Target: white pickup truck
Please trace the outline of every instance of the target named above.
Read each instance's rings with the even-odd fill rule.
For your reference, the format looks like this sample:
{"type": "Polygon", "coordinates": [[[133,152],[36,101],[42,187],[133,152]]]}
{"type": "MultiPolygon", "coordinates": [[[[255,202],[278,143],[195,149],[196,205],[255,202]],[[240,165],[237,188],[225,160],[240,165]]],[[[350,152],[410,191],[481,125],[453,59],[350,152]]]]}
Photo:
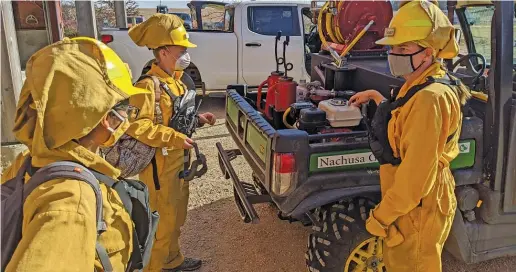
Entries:
{"type": "MultiPolygon", "coordinates": [[[[239,84],[258,85],[267,78],[271,71],[276,69],[274,51],[275,37],[278,31],[282,31],[282,36],[278,46],[278,55],[283,56],[283,43],[286,35],[290,36],[290,42],[286,52],[287,62],[294,64],[292,70],[287,75],[298,81],[302,79],[309,80],[310,72],[306,70],[305,62],[309,57],[305,41],[309,37],[311,25],[310,1],[245,1],[233,4],[209,1],[193,1],[188,4],[191,13],[193,29],[189,30],[190,40],[199,47],[189,49],[192,62],[187,71],[194,81],[197,87],[204,91],[223,90],[230,84],[239,84]]],[[[127,33],[127,29],[112,28],[102,30],[102,40],[118,53],[123,60],[129,64],[135,81],[140,75],[145,64],[153,59],[153,53],[145,47],[139,47],[132,42],[127,33]]]]}

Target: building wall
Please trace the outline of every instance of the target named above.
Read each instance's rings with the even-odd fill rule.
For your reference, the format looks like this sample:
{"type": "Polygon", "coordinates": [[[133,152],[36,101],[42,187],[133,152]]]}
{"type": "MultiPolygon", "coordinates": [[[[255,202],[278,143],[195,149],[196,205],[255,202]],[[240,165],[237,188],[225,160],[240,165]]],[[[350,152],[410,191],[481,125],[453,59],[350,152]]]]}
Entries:
{"type": "Polygon", "coordinates": [[[16,110],[14,88],[12,82],[11,74],[11,70],[9,58],[5,33],[3,23],[3,19],[2,22],[0,37],[1,45],[0,44],[1,70],[1,131],[1,140],[2,144],[16,142],[16,139],[12,133],[14,125],[14,119],[16,110]]]}
{"type": "Polygon", "coordinates": [[[26,63],[30,56],[40,49],[50,44],[49,35],[45,15],[44,1],[13,1],[12,5],[18,43],[21,67],[25,69],[26,63]]]}
{"type": "Polygon", "coordinates": [[[48,32],[45,30],[18,30],[16,35],[18,40],[19,48],[19,52],[22,69],[26,69],[25,68],[26,63],[32,54],[33,54],[40,49],[48,45],[49,45],[48,36],[48,32]]]}

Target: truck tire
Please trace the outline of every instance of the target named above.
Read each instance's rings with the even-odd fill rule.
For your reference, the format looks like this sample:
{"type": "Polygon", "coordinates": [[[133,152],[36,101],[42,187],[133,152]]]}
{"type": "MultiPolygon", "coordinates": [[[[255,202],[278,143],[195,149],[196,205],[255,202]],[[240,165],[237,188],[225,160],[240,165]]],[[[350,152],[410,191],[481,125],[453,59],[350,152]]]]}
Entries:
{"type": "Polygon", "coordinates": [[[386,272],[383,260],[382,250],[383,240],[377,237],[370,235],[365,228],[365,221],[369,214],[370,209],[374,208],[375,203],[368,199],[364,198],[357,198],[329,205],[316,209],[315,215],[318,224],[313,226],[314,232],[309,236],[308,243],[308,249],[305,255],[308,271],[315,272],[348,272],[357,271],[386,272]]]}

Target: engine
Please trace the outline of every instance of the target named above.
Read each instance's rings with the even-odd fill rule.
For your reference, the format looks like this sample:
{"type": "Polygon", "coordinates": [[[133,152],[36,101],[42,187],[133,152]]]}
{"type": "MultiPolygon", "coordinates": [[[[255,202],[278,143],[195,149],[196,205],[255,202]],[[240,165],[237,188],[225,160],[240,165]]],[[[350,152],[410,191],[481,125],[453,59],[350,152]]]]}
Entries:
{"type": "Polygon", "coordinates": [[[288,128],[293,128],[306,131],[310,134],[321,134],[353,131],[355,129],[363,129],[359,127],[362,119],[362,113],[360,108],[350,105],[348,101],[355,93],[351,90],[339,91],[323,89],[320,82],[305,83],[303,82],[297,86],[296,93],[296,102],[290,105],[283,117],[283,124],[288,128]]]}

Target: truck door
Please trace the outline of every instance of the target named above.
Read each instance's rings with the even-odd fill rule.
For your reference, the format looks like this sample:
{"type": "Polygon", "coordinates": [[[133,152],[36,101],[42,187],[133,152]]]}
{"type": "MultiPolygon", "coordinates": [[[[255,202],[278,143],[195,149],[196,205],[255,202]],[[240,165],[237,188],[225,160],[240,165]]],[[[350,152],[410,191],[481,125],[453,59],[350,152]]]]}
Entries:
{"type": "MultiPolygon", "coordinates": [[[[516,3],[514,4],[513,23],[512,28],[513,36],[511,40],[506,42],[508,45],[512,44],[512,50],[508,49],[508,52],[512,51],[513,64],[512,77],[512,90],[510,102],[510,109],[506,109],[509,116],[507,123],[509,124],[508,128],[507,157],[505,179],[505,185],[504,212],[516,212],[516,3]]],[[[506,84],[506,90],[510,89],[511,84],[506,84]]]]}
{"type": "MultiPolygon", "coordinates": [[[[242,74],[246,83],[250,85],[258,85],[268,77],[272,71],[276,70],[276,63],[274,53],[275,37],[278,31],[282,31],[282,37],[278,45],[278,56],[283,56],[283,44],[286,35],[290,36],[290,42],[286,50],[286,56],[287,62],[293,64],[293,70],[288,72],[288,76],[294,78],[297,82],[303,76],[304,62],[304,47],[303,30],[300,23],[300,11],[296,5],[280,4],[271,4],[263,5],[257,4],[255,5],[250,5],[243,9],[241,14],[243,23],[248,25],[241,27],[242,39],[239,45],[242,53],[242,74]]],[[[280,66],[280,71],[284,70],[283,66],[280,66]]]]}

